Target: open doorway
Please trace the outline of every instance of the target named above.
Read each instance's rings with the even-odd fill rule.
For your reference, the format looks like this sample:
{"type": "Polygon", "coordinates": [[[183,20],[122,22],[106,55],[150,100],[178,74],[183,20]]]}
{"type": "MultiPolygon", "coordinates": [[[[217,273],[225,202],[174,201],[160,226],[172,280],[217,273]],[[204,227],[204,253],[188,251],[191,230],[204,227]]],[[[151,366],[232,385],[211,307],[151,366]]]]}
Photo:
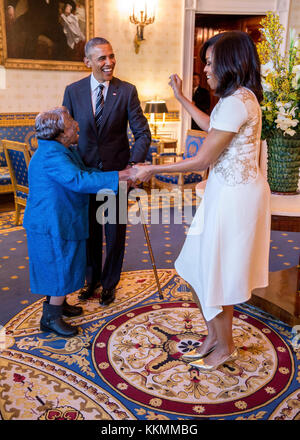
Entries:
{"type": "MultiPolygon", "coordinates": [[[[210,105],[208,111],[209,115],[218,100],[210,90],[206,80],[206,76],[203,71],[204,67],[199,55],[203,43],[209,38],[221,32],[232,30],[239,30],[249,33],[256,44],[261,38],[261,34],[259,30],[260,26],[260,22],[266,15],[229,15],[207,14],[196,13],[195,18],[194,50],[193,72],[199,74],[199,86],[209,91],[210,97],[210,105]]],[[[194,89],[193,91],[193,97],[194,95],[194,89]]]]}

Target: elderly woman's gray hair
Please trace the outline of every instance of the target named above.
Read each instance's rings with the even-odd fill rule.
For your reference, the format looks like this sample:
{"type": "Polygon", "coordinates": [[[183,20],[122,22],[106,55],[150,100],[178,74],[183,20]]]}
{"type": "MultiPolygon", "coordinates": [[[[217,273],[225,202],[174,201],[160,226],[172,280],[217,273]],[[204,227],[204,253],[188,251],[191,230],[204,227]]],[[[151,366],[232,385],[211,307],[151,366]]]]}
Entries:
{"type": "Polygon", "coordinates": [[[38,114],[35,120],[35,125],[36,137],[40,139],[53,140],[57,138],[60,134],[64,132],[64,116],[70,113],[67,108],[62,106],[63,107],[57,107],[51,110],[43,112],[38,114]]]}

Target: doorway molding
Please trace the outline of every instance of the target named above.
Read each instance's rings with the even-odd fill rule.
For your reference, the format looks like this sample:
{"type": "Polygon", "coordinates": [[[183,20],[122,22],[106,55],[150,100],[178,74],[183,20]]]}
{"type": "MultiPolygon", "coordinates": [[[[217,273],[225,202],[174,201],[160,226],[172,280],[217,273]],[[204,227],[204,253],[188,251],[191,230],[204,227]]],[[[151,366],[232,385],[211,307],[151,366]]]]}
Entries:
{"type": "MultiPolygon", "coordinates": [[[[267,11],[273,11],[278,13],[281,24],[284,26],[285,32],[282,45],[283,52],[286,48],[289,23],[289,19],[291,0],[221,0],[185,0],[184,9],[183,53],[182,61],[183,61],[182,69],[183,89],[184,94],[191,99],[192,93],[193,64],[194,44],[195,20],[196,13],[216,15],[214,14],[235,15],[265,15],[267,11]]],[[[182,120],[180,138],[184,139],[188,128],[190,127],[190,115],[182,108],[182,120]]]]}

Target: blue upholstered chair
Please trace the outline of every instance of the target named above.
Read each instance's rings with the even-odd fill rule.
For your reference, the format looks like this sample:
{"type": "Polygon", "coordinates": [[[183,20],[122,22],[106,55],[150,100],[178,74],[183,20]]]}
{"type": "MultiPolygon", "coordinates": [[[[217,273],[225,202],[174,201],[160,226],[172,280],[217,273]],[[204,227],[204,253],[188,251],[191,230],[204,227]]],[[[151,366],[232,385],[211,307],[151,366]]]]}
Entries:
{"type": "MultiPolygon", "coordinates": [[[[159,140],[152,139],[151,144],[148,151],[146,158],[146,161],[151,162],[152,162],[152,154],[158,152],[158,148],[159,140]]],[[[135,142],[135,139],[128,123],[127,131],[127,135],[130,149],[132,148],[135,142]]]]}
{"type": "Polygon", "coordinates": [[[5,139],[19,142],[23,142],[27,144],[29,148],[31,155],[33,154],[37,147],[37,140],[35,134],[35,120],[37,113],[0,113],[0,139],[5,139]]]}
{"type": "Polygon", "coordinates": [[[11,179],[4,152],[1,141],[0,144],[0,194],[11,193],[13,192],[13,188],[11,179]]]}
{"type": "Polygon", "coordinates": [[[159,140],[157,139],[152,139],[151,142],[147,155],[145,160],[148,162],[152,162],[153,156],[154,153],[155,155],[158,151],[159,147],[159,140]]]}
{"type": "MultiPolygon", "coordinates": [[[[197,184],[207,177],[208,170],[199,172],[175,173],[170,174],[164,173],[156,174],[152,179],[152,187],[173,189],[175,185],[182,189],[187,188],[194,188],[197,184]]],[[[185,142],[184,154],[167,153],[153,154],[153,163],[158,164],[164,164],[178,161],[179,158],[183,160],[195,156],[201,147],[207,134],[206,132],[197,130],[188,130],[185,142]]]]}
{"type": "Polygon", "coordinates": [[[2,142],[5,155],[13,187],[16,215],[15,222],[17,226],[19,224],[20,212],[21,207],[25,207],[29,191],[28,184],[28,168],[30,157],[28,146],[24,143],[16,142],[15,141],[3,140],[2,142]]]}

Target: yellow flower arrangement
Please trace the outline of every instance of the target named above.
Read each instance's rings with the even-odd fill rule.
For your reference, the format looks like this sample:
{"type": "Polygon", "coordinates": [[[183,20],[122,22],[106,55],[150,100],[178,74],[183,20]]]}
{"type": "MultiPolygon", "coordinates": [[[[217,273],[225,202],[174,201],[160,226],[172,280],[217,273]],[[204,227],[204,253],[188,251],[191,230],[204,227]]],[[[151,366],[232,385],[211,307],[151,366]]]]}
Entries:
{"type": "Polygon", "coordinates": [[[278,15],[272,12],[268,12],[265,18],[260,22],[261,26],[260,30],[263,36],[263,40],[257,44],[257,48],[261,64],[262,81],[264,98],[261,106],[263,123],[262,130],[262,137],[265,139],[281,133],[284,137],[291,138],[296,138],[300,137],[300,110],[299,106],[300,98],[300,49],[299,40],[294,30],[290,31],[289,47],[285,56],[281,55],[280,47],[283,39],[282,35],[284,30],[283,26],[280,24],[278,15]]]}

